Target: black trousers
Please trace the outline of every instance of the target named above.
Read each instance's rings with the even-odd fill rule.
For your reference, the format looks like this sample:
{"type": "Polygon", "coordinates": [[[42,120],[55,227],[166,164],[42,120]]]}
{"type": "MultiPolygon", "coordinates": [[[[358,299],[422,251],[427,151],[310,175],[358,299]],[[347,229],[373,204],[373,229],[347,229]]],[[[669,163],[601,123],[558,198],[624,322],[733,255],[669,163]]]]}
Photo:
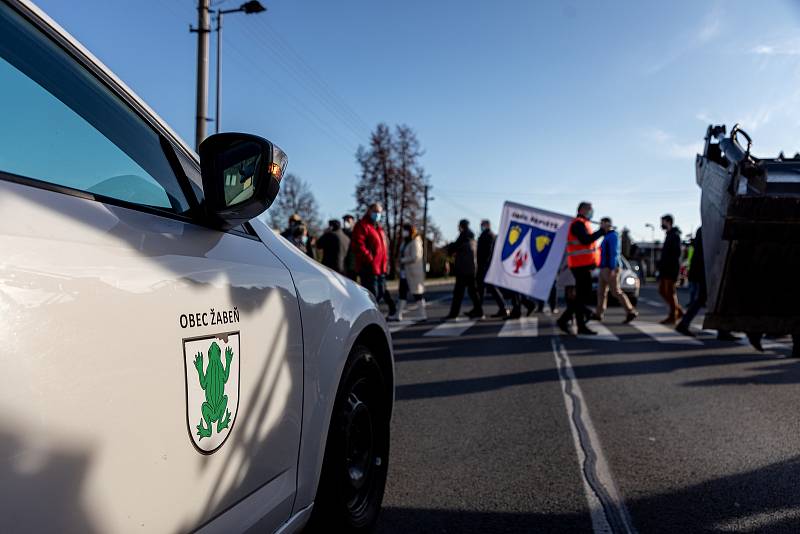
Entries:
{"type": "Polygon", "coordinates": [[[456,275],[455,284],[453,292],[453,297],[450,312],[450,317],[455,317],[459,315],[464,294],[465,288],[473,304],[473,308],[477,311],[482,311],[482,305],[477,290],[476,279],[474,275],[456,275]]]}
{"type": "Polygon", "coordinates": [[[576,284],[575,286],[576,296],[574,300],[567,300],[566,309],[559,320],[567,321],[574,317],[580,330],[586,327],[587,314],[586,311],[592,295],[591,271],[595,268],[592,266],[584,266],[570,269],[575,279],[576,284]]]}
{"type": "Polygon", "coordinates": [[[361,285],[371,292],[379,303],[382,299],[386,303],[389,308],[389,314],[394,315],[396,311],[396,305],[390,293],[386,287],[385,279],[385,275],[376,275],[368,269],[364,269],[360,274],[361,285]]]}
{"type": "Polygon", "coordinates": [[[478,295],[482,303],[486,293],[489,293],[495,301],[498,307],[498,310],[506,310],[506,304],[498,288],[493,285],[485,283],[484,279],[486,272],[479,272],[476,282],[478,295]]]}

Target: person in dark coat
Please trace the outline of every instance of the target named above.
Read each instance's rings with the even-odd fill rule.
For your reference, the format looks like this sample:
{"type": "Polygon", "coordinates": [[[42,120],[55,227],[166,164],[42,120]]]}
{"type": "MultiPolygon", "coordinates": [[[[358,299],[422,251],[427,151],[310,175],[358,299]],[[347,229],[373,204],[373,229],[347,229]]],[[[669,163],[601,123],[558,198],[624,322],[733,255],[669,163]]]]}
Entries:
{"type": "Polygon", "coordinates": [[[471,318],[479,318],[483,316],[482,304],[477,292],[476,279],[477,263],[476,265],[477,244],[473,233],[469,228],[469,221],[463,218],[459,223],[459,235],[456,241],[447,245],[445,249],[448,254],[455,257],[453,271],[456,279],[453,294],[453,298],[449,314],[445,319],[456,319],[459,314],[465,290],[467,291],[473,304],[473,309],[466,314],[471,318]]]}
{"type": "MultiPolygon", "coordinates": [[[[345,275],[353,281],[357,281],[357,274],[355,258],[355,254],[352,245],[351,245],[345,257],[344,262],[345,275]]],[[[347,237],[352,243],[352,235],[355,222],[354,216],[350,214],[345,214],[342,218],[342,230],[347,237]]]]}
{"type": "MultiPolygon", "coordinates": [[[[706,306],[707,298],[707,288],[702,237],[702,227],[697,230],[693,242],[694,250],[688,274],[688,280],[690,284],[694,284],[696,288],[696,296],[689,304],[681,320],[676,327],[676,331],[687,336],[695,337],[695,333],[690,330],[690,326],[700,309],[706,306]]],[[[739,339],[728,331],[718,330],[717,339],[724,341],[735,341],[739,339]]]]}
{"type": "Polygon", "coordinates": [[[681,248],[680,230],[674,226],[674,218],[668,214],[661,218],[661,227],[666,233],[658,266],[659,270],[659,293],[669,308],[668,316],[661,323],[674,325],[685,314],[677,299],[676,286],[680,270],[681,248]]]}
{"type": "Polygon", "coordinates": [[[340,222],[336,219],[329,220],[329,227],[321,237],[316,241],[316,247],[322,251],[322,264],[341,274],[345,273],[345,260],[350,247],[350,238],[343,232],[340,222]]]}
{"type": "Polygon", "coordinates": [[[498,288],[490,284],[485,284],[484,279],[491,263],[496,236],[491,230],[491,225],[489,220],[484,219],[481,223],[481,233],[477,240],[477,278],[476,282],[478,297],[483,300],[487,292],[492,296],[497,304],[499,310],[491,317],[497,317],[504,318],[508,316],[508,312],[505,301],[502,296],[498,288]]]}

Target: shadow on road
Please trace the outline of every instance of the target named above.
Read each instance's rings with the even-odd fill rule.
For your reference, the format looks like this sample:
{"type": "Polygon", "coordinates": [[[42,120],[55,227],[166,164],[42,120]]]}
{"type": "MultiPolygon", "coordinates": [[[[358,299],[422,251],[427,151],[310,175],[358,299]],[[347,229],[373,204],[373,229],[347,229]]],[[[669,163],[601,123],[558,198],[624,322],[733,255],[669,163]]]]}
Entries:
{"type": "Polygon", "coordinates": [[[535,513],[444,510],[415,508],[385,507],[381,513],[376,534],[436,533],[440,534],[475,533],[497,533],[512,534],[516,533],[579,532],[591,531],[588,515],[578,514],[545,514],[535,513]]]}
{"type": "Polygon", "coordinates": [[[785,360],[776,365],[769,365],[754,367],[747,370],[758,374],[750,374],[745,376],[727,377],[723,377],[687,382],[682,385],[693,387],[704,386],[747,385],[775,385],[800,384],[800,360],[793,359],[791,360],[785,360]]]}
{"type": "MultiPolygon", "coordinates": [[[[573,365],[575,376],[579,379],[589,379],[669,373],[682,369],[739,364],[746,362],[765,362],[764,356],[737,353],[721,354],[711,354],[673,355],[662,358],[620,362],[573,365]]],[[[405,400],[453,396],[490,391],[513,386],[531,384],[547,381],[559,381],[555,368],[472,378],[437,381],[414,384],[400,385],[396,387],[396,400],[405,400]]],[[[452,357],[460,349],[450,346],[442,349],[442,357],[452,357]]],[[[792,370],[793,380],[800,382],[800,366],[789,365],[792,370]]],[[[737,376],[714,380],[740,380],[737,376]]],[[[701,383],[692,383],[689,385],[709,385],[701,383]]],[[[744,379],[747,384],[752,378],[744,379]]]]}
{"type": "MultiPolygon", "coordinates": [[[[657,533],[694,532],[797,532],[800,528],[800,494],[796,490],[800,482],[800,456],[746,472],[704,481],[673,491],[626,501],[635,527],[639,532],[657,533]]],[[[548,514],[529,512],[503,512],[386,507],[382,512],[377,531],[379,534],[434,533],[470,533],[591,532],[587,514],[548,514]]],[[[518,503],[523,509],[526,503],[518,503]]]]}

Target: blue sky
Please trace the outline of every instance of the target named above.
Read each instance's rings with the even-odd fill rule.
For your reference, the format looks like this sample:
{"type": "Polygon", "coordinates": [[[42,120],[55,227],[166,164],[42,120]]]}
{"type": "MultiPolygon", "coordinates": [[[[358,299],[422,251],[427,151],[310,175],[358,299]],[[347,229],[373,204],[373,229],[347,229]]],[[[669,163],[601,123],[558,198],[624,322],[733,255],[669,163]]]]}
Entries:
{"type": "MultiPolygon", "coordinates": [[[[694,182],[694,158],[709,122],[740,123],[754,137],[754,154],[766,156],[800,151],[800,12],[791,2],[670,2],[390,1],[264,0],[268,13],[226,17],[223,44],[223,129],[255,132],[276,142],[289,153],[291,171],[311,183],[325,219],[352,210],[356,177],[355,150],[378,122],[405,123],[415,129],[426,152],[422,160],[434,186],[431,213],[448,239],[455,236],[458,218],[490,218],[496,225],[504,199],[571,214],[580,200],[593,200],[596,216],[610,215],[618,226],[628,226],[637,238],[650,239],[644,225],[671,211],[686,233],[699,225],[699,191],[694,182]]],[[[196,38],[187,27],[196,20],[195,0],[81,0],[38,0],[38,4],[121,77],[192,145],[194,128],[196,38]]],[[[239,0],[228,0],[223,7],[238,7],[239,0]]]]}

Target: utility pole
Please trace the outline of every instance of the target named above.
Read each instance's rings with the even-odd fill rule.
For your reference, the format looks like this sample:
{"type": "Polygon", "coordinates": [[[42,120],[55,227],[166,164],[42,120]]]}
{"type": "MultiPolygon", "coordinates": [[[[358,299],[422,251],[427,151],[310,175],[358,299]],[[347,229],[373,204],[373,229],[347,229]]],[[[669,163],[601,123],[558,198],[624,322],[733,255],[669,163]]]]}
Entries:
{"type": "Polygon", "coordinates": [[[220,113],[221,91],[221,63],[222,19],[225,11],[219,10],[216,17],[216,70],[215,81],[216,85],[215,92],[215,133],[220,133],[220,113]]]}
{"type": "Polygon", "coordinates": [[[217,35],[216,46],[216,71],[215,82],[216,86],[215,91],[215,133],[220,133],[221,117],[221,64],[222,60],[221,51],[223,16],[227,14],[242,12],[246,14],[254,14],[263,12],[267,10],[258,0],[251,0],[244,3],[239,7],[234,9],[218,9],[216,12],[216,31],[217,35]]]}
{"type": "Polygon", "coordinates": [[[427,218],[429,195],[428,197],[429,187],[427,184],[424,187],[424,196],[423,219],[423,268],[425,273],[429,272],[428,271],[427,252],[428,247],[427,244],[427,218]]]}
{"type": "Polygon", "coordinates": [[[196,116],[195,150],[198,150],[200,144],[206,136],[208,92],[209,58],[209,37],[210,29],[209,24],[210,0],[198,0],[198,28],[190,27],[190,32],[196,32],[198,35],[197,58],[196,116]]]}

